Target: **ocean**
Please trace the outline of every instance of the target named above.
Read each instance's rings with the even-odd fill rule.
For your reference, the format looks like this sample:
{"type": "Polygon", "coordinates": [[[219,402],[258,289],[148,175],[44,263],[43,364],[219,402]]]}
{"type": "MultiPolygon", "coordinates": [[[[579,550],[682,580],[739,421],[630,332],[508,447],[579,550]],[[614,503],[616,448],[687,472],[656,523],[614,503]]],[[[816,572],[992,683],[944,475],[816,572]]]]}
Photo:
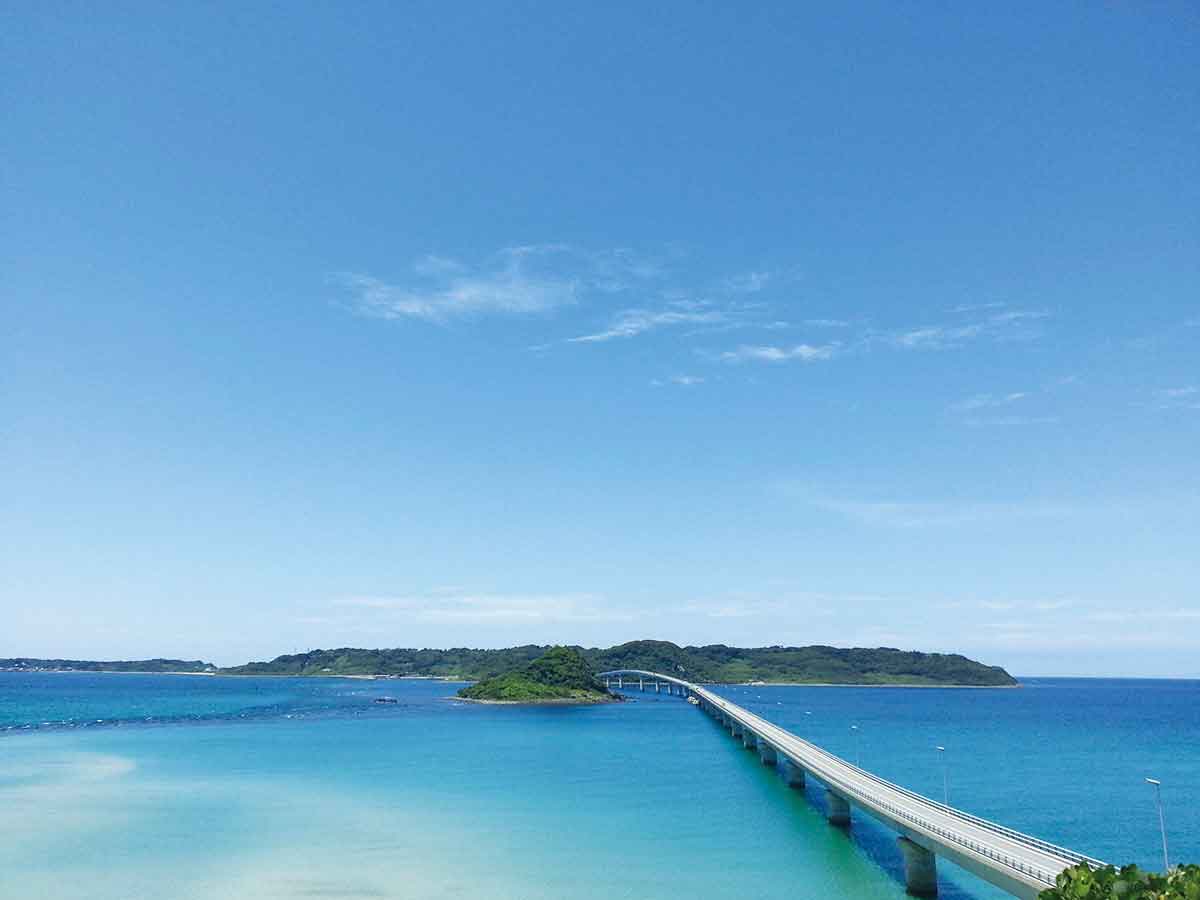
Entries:
{"type": "MultiPolygon", "coordinates": [[[[818,786],[795,792],[707,717],[675,696],[632,693],[635,702],[595,707],[491,708],[451,700],[457,685],[443,682],[53,673],[0,673],[0,898],[127,900],[135,898],[473,898],[507,900],[726,898],[904,898],[895,836],[857,811],[849,833],[826,824],[818,786]]],[[[895,782],[974,813],[1100,858],[1161,869],[1159,826],[1149,775],[1161,780],[1172,861],[1200,861],[1200,681],[1028,678],[1019,689],[980,689],[730,686],[719,690],[738,703],[895,782]]],[[[1005,895],[944,862],[939,869],[942,897],[985,900],[1005,895]]]]}

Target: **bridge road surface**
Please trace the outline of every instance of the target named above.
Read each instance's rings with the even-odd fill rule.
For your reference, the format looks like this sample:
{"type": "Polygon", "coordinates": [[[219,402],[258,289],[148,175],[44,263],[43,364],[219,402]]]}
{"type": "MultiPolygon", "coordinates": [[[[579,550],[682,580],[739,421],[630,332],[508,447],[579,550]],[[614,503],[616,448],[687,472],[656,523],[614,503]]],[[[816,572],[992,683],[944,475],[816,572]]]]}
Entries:
{"type": "Polygon", "coordinates": [[[599,678],[633,677],[676,685],[697,698],[703,710],[735,728],[754,736],[766,762],[769,749],[823,784],[830,795],[830,803],[843,809],[850,803],[900,833],[909,893],[928,895],[936,894],[936,872],[931,854],[945,858],[1022,900],[1035,900],[1039,892],[1054,885],[1055,876],[1064,869],[1085,861],[1095,868],[1105,863],[940,803],[882,779],[773,724],[709,690],[672,676],[641,670],[616,670],[599,674],[599,678]]]}

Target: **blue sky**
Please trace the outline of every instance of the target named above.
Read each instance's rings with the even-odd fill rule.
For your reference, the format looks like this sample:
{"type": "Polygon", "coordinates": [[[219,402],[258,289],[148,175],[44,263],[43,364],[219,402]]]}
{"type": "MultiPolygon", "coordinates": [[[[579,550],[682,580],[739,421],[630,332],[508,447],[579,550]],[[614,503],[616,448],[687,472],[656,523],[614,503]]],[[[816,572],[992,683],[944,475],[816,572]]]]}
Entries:
{"type": "Polygon", "coordinates": [[[884,4],[440,4],[16,5],[3,32],[3,330],[0,334],[1,655],[182,656],[233,662],[318,646],[492,646],[557,641],[596,645],[649,636],[683,643],[880,645],[963,652],[1022,674],[1200,674],[1200,55],[1200,15],[1187,3],[884,4]]]}

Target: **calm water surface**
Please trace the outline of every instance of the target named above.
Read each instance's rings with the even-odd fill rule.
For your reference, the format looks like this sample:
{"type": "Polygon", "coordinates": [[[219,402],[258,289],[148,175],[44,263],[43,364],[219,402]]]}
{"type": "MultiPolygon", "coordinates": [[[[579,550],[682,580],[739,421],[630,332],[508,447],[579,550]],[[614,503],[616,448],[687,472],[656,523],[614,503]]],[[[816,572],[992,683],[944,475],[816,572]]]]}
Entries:
{"type": "MultiPolygon", "coordinates": [[[[504,708],[463,705],[447,699],[458,686],[439,682],[376,682],[334,679],[231,679],[173,676],[0,673],[0,898],[484,898],[534,900],[545,898],[904,898],[893,835],[858,814],[849,834],[825,824],[819,791],[794,792],[706,717],[677,698],[635,693],[638,702],[597,708],[504,708]],[[383,693],[400,699],[396,706],[373,703],[383,693]]],[[[721,691],[744,706],[903,785],[940,799],[944,783],[935,745],[944,745],[952,804],[1102,858],[1159,865],[1158,823],[1145,774],[1162,778],[1173,859],[1200,860],[1200,681],[1030,679],[1018,690],[729,687],[721,691]]],[[[980,899],[1002,895],[946,863],[941,868],[943,897],[980,899]]]]}

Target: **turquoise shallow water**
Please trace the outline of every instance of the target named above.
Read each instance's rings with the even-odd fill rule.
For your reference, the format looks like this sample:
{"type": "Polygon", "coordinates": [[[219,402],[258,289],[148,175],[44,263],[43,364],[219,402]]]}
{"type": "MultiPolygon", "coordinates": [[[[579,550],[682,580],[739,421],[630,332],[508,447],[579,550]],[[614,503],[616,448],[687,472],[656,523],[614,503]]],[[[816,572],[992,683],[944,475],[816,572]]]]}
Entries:
{"type": "MultiPolygon", "coordinates": [[[[860,816],[848,835],[825,824],[818,791],[793,792],[707,718],[677,698],[636,694],[638,702],[607,707],[526,709],[469,706],[447,699],[457,686],[438,682],[372,682],[334,679],[221,679],[176,676],[0,674],[0,897],[53,898],[631,898],[903,898],[893,835],[860,816]],[[372,703],[382,693],[401,699],[395,706],[372,703]]],[[[732,687],[721,689],[733,700],[899,783],[939,798],[944,787],[934,745],[946,745],[950,798],[955,805],[1100,857],[1158,865],[1160,851],[1153,799],[1143,775],[1162,778],[1173,858],[1200,860],[1200,682],[1035,680],[1018,690],[732,687]]],[[[944,864],[942,895],[955,898],[996,898],[992,889],[944,864]]]]}

